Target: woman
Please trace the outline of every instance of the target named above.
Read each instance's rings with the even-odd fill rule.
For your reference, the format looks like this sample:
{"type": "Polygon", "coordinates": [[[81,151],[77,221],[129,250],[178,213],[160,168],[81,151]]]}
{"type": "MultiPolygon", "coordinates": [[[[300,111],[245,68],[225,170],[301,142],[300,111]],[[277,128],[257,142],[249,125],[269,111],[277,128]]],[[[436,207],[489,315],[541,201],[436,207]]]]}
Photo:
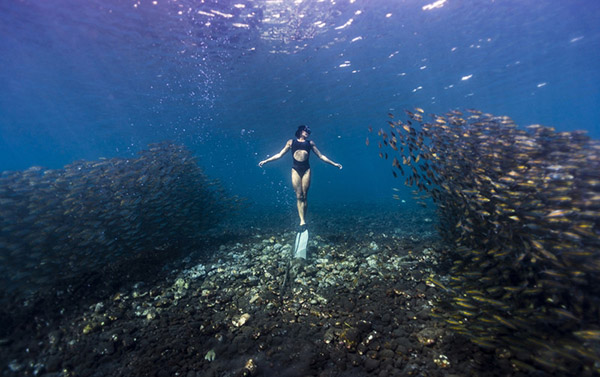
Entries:
{"type": "Polygon", "coordinates": [[[307,208],[307,195],[311,180],[311,172],[308,159],[312,149],[318,157],[325,162],[342,169],[342,165],[332,161],[320,152],[313,141],[307,140],[311,132],[310,128],[304,125],[300,125],[295,133],[296,139],[292,139],[288,140],[284,148],[277,154],[258,163],[261,168],[266,163],[279,159],[291,149],[293,157],[293,164],[291,172],[292,178],[292,184],[296,194],[297,200],[297,207],[300,220],[300,231],[304,231],[306,228],[305,216],[307,208]]]}

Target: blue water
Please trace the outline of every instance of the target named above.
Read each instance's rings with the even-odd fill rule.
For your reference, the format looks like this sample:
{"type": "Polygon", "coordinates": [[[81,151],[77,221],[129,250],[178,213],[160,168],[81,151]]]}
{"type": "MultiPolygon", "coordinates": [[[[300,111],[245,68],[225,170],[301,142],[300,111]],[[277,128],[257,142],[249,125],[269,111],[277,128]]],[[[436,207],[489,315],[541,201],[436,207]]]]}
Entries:
{"type": "Polygon", "coordinates": [[[390,162],[380,160],[376,146],[365,147],[368,126],[385,127],[388,112],[400,115],[405,108],[422,107],[426,113],[442,113],[452,109],[475,108],[498,115],[509,115],[521,126],[537,123],[552,126],[562,131],[583,129],[596,139],[600,132],[600,2],[591,0],[487,0],[439,1],[440,8],[427,8],[434,1],[347,1],[282,1],[98,0],[3,0],[0,4],[0,170],[18,170],[37,165],[55,169],[78,159],[93,160],[103,157],[132,156],[151,142],[170,140],[187,145],[197,156],[208,174],[221,179],[232,193],[251,199],[253,203],[289,205],[294,200],[290,185],[291,156],[259,168],[256,163],[281,149],[300,123],[311,125],[312,138],[323,153],[345,167],[340,171],[312,156],[313,177],[311,203],[387,201],[402,181],[392,179],[390,162]]]}

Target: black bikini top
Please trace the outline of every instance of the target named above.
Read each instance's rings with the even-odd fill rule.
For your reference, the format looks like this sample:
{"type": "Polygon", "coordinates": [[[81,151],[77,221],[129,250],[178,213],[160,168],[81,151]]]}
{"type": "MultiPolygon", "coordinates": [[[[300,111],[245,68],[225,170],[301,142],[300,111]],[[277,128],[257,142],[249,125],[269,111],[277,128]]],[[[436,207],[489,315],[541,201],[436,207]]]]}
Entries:
{"type": "Polygon", "coordinates": [[[306,140],[301,142],[296,139],[293,139],[291,149],[292,149],[292,153],[294,153],[298,150],[304,150],[308,152],[309,154],[312,147],[310,141],[306,140]]]}

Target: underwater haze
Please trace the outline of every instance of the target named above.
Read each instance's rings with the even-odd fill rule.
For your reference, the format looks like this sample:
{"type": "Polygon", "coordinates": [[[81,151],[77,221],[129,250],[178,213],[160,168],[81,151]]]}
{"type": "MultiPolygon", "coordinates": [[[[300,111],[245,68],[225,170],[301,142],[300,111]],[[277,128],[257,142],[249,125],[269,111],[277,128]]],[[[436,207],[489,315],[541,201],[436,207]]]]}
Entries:
{"type": "Polygon", "coordinates": [[[586,130],[592,138],[600,138],[600,3],[594,1],[440,0],[436,1],[286,0],[193,1],[187,0],[127,1],[5,0],[0,7],[0,170],[22,170],[34,165],[57,169],[76,160],[134,156],[150,143],[168,140],[190,147],[209,176],[221,179],[229,191],[261,205],[294,204],[289,175],[291,155],[259,169],[257,162],[280,151],[300,123],[312,127],[312,139],[323,153],[345,167],[341,171],[314,158],[311,203],[388,201],[401,182],[393,180],[388,162],[382,164],[374,148],[365,145],[369,125],[376,129],[385,126],[388,112],[396,113],[419,106],[428,114],[470,108],[512,117],[518,125],[540,124],[556,127],[557,131],[586,130]]]}
{"type": "Polygon", "coordinates": [[[4,0],[0,2],[0,376],[386,376],[600,376],[600,4],[598,0],[4,0]],[[291,188],[292,153],[263,165],[292,139],[300,124],[312,129],[311,186],[307,201],[291,188]]]}

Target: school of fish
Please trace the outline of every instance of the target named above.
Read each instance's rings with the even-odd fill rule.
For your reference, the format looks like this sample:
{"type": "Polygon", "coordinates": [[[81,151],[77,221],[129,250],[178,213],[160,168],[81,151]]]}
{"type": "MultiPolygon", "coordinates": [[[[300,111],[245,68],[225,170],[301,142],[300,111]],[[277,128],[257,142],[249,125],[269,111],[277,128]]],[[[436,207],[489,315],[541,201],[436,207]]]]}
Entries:
{"type": "Polygon", "coordinates": [[[116,158],[73,162],[62,169],[50,170],[37,167],[15,172],[3,172],[0,176],[0,285],[3,289],[2,300],[12,297],[22,298],[29,294],[48,287],[60,279],[68,279],[99,268],[122,255],[130,257],[148,250],[195,245],[195,241],[202,238],[202,232],[217,223],[240,204],[239,198],[227,196],[217,180],[208,179],[189,150],[183,147],[165,142],[151,145],[134,158],[116,158]]]}
{"type": "Polygon", "coordinates": [[[392,174],[405,176],[405,185],[414,187],[420,204],[434,203],[440,219],[440,234],[449,246],[447,278],[431,279],[444,293],[438,316],[453,330],[467,337],[473,342],[496,353],[499,358],[508,358],[515,369],[527,373],[547,373],[565,375],[593,375],[600,372],[600,144],[581,131],[559,132],[549,126],[533,125],[520,129],[508,116],[496,116],[472,109],[463,112],[455,110],[442,115],[426,115],[419,108],[407,112],[408,118],[402,122],[389,113],[389,129],[377,131],[381,158],[392,161],[392,174]]]}

